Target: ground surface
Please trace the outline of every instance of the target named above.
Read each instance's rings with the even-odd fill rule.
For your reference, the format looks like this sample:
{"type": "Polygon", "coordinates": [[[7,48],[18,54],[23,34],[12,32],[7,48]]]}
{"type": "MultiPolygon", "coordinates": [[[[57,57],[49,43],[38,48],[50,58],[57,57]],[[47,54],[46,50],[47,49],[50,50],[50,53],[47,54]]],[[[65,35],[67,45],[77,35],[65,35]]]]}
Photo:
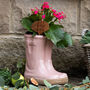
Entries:
{"type": "MultiPolygon", "coordinates": [[[[84,78],[76,77],[69,77],[69,82],[67,83],[74,85],[79,85],[79,83],[81,83],[84,78]]],[[[39,86],[41,89],[42,90],[42,88],[47,88],[44,86],[39,85],[41,86],[39,86]]],[[[64,86],[62,85],[61,85],[62,87],[64,86]]]]}

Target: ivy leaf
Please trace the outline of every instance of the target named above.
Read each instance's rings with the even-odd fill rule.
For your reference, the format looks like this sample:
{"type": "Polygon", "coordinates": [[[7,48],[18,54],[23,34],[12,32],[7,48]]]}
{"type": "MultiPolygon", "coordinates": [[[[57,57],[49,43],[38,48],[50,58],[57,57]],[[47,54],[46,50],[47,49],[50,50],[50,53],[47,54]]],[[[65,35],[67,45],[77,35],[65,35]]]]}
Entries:
{"type": "Polygon", "coordinates": [[[21,73],[17,72],[13,75],[12,74],[12,78],[16,80],[18,80],[20,78],[20,74],[21,73]]]}
{"type": "Polygon", "coordinates": [[[3,77],[1,75],[0,78],[0,86],[4,86],[5,85],[5,81],[3,77]]]}
{"type": "Polygon", "coordinates": [[[19,80],[15,83],[15,87],[18,88],[22,85],[24,85],[20,83],[24,83],[24,80],[19,80]]]}
{"type": "Polygon", "coordinates": [[[9,69],[7,68],[3,68],[5,69],[0,69],[0,76],[2,76],[5,81],[5,85],[6,85],[10,84],[11,78],[11,73],[9,69]]]}
{"type": "Polygon", "coordinates": [[[49,88],[52,86],[48,81],[44,80],[44,84],[49,88]]]}
{"type": "Polygon", "coordinates": [[[41,90],[39,88],[33,85],[29,85],[29,90],[41,90]]]}

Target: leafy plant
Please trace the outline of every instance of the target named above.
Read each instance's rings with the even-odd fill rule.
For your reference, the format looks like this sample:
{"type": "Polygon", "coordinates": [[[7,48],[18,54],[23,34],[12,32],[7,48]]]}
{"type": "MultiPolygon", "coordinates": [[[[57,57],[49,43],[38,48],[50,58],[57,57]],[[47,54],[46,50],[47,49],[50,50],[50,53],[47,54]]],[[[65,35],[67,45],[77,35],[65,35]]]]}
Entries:
{"type": "Polygon", "coordinates": [[[11,81],[11,73],[9,69],[0,69],[0,75],[1,79],[5,79],[1,81],[3,82],[1,83],[4,83],[5,80],[5,85],[9,85],[11,81]]]}
{"type": "Polygon", "coordinates": [[[87,44],[90,43],[90,31],[88,30],[82,37],[81,41],[79,41],[83,44],[87,44]]]}
{"type": "Polygon", "coordinates": [[[16,73],[12,75],[12,83],[16,88],[20,88],[19,87],[24,85],[24,77],[22,76],[23,75],[18,72],[16,72],[16,73]]]}
{"type": "Polygon", "coordinates": [[[33,14],[30,14],[26,17],[22,18],[21,23],[25,29],[27,29],[31,34],[32,32],[32,36],[39,35],[43,35],[47,38],[51,40],[56,46],[60,48],[60,47],[64,47],[71,46],[72,44],[72,40],[71,35],[70,35],[62,30],[64,28],[61,24],[61,22],[65,17],[66,19],[66,14],[65,16],[64,12],[60,11],[62,12],[58,12],[54,9],[49,6],[48,2],[44,2],[41,7],[41,9],[35,8],[36,9],[31,9],[32,13],[33,14]],[[34,25],[35,29],[33,29],[33,24],[36,24],[34,25]],[[37,22],[37,24],[34,23],[37,22]],[[58,24],[55,23],[59,22],[58,23],[58,24]],[[41,24],[40,22],[41,20],[41,24]]]}
{"type": "Polygon", "coordinates": [[[5,81],[1,75],[0,77],[0,86],[4,86],[5,85],[5,81]]]}
{"type": "Polygon", "coordinates": [[[16,66],[18,70],[17,71],[23,74],[25,70],[25,68],[26,60],[24,58],[23,60],[19,60],[16,65],[16,66]]]}

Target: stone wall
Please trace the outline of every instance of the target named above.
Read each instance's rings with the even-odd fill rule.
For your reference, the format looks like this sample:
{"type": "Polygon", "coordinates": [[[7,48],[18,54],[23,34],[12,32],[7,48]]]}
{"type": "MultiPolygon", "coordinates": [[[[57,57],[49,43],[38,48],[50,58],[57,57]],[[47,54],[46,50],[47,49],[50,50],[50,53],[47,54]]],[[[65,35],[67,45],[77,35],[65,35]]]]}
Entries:
{"type": "Polygon", "coordinates": [[[30,8],[32,8],[36,6],[38,7],[40,6],[42,2],[47,1],[51,4],[51,6],[56,8],[58,10],[62,10],[66,13],[67,17],[63,22],[64,28],[64,30],[72,34],[73,39],[75,43],[74,44],[72,47],[69,47],[64,49],[60,49],[54,48],[53,51],[52,57],[54,64],[55,68],[59,71],[71,72],[72,71],[77,72],[77,69],[80,73],[84,72],[81,70],[86,70],[85,61],[85,57],[83,49],[79,43],[79,41],[81,37],[80,34],[81,36],[82,29],[86,28],[90,29],[90,0],[0,0],[0,68],[4,67],[8,67],[12,69],[13,68],[15,67],[15,63],[19,60],[21,60],[25,58],[25,51],[24,34],[27,31],[25,31],[20,23],[20,21],[22,17],[27,15],[30,11],[30,8]]]}

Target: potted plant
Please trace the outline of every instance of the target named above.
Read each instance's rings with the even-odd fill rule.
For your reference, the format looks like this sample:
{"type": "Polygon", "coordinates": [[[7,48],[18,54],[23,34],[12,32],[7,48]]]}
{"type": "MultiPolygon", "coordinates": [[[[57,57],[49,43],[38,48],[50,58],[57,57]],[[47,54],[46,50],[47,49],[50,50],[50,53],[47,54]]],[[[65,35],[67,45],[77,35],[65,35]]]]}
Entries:
{"type": "Polygon", "coordinates": [[[83,47],[85,51],[85,53],[87,57],[87,63],[88,75],[90,78],[90,30],[84,29],[82,33],[82,38],[80,42],[83,44],[83,47]]]}
{"type": "Polygon", "coordinates": [[[36,79],[40,84],[43,84],[43,80],[47,80],[48,81],[52,84],[63,84],[68,82],[68,77],[66,73],[57,72],[54,68],[52,64],[51,56],[53,44],[57,47],[60,48],[60,47],[64,48],[65,47],[70,46],[72,45],[72,41],[71,37],[68,33],[63,31],[62,28],[65,28],[61,25],[61,21],[67,16],[62,12],[64,11],[58,12],[54,9],[51,7],[50,7],[48,2],[44,2],[41,7],[41,9],[36,8],[30,10],[33,12],[26,17],[22,18],[21,22],[24,28],[28,30],[25,35],[26,47],[26,67],[25,72],[24,74],[25,78],[30,79],[32,77],[36,79]]]}

